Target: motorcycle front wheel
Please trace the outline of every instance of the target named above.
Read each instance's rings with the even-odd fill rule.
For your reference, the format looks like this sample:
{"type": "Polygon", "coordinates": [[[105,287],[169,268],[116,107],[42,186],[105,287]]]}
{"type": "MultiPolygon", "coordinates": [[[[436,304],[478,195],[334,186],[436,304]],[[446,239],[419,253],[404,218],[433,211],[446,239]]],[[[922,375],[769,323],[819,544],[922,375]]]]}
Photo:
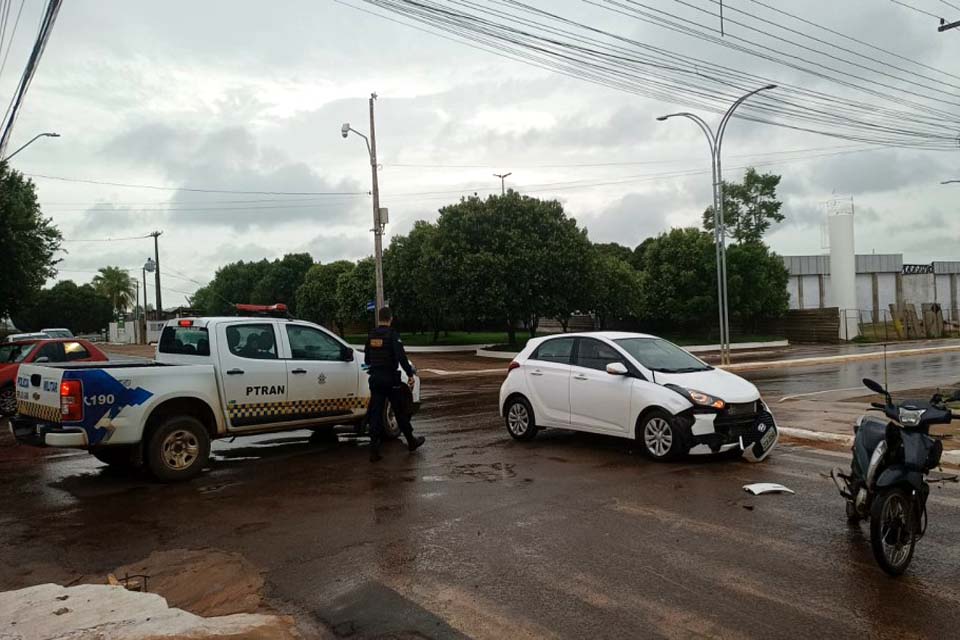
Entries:
{"type": "Polygon", "coordinates": [[[870,530],[871,534],[871,545],[875,559],[883,570],[891,576],[898,576],[904,573],[911,562],[916,541],[912,499],[908,493],[901,489],[893,488],[884,491],[875,496],[871,508],[870,530]]]}

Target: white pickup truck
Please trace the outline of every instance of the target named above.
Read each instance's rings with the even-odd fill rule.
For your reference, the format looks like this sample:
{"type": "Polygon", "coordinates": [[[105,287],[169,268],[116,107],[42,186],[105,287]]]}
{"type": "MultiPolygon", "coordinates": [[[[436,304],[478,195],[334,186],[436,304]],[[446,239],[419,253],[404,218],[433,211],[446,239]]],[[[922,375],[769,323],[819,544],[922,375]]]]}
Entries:
{"type": "MultiPolygon", "coordinates": [[[[16,380],[18,414],[10,422],[17,441],[37,446],[84,448],[106,464],[123,467],[144,464],[156,478],[167,481],[184,480],[198,475],[209,458],[212,439],[295,429],[332,430],[333,425],[355,425],[359,434],[366,426],[369,389],[361,354],[326,328],[306,322],[272,317],[203,317],[171,320],[163,328],[153,363],[22,365],[16,380]]],[[[396,438],[399,429],[389,406],[385,417],[385,435],[396,438]]],[[[419,376],[413,390],[414,407],[420,404],[419,376]]]]}

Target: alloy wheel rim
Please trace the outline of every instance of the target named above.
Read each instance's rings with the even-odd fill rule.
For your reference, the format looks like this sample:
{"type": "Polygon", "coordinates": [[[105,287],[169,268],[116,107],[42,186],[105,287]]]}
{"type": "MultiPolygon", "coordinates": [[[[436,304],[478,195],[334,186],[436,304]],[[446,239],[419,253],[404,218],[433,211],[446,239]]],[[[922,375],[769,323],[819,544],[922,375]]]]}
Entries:
{"type": "Polygon", "coordinates": [[[881,540],[884,554],[893,566],[900,566],[906,559],[909,554],[911,537],[907,515],[907,509],[901,496],[891,496],[884,504],[881,519],[881,540]]]}
{"type": "Polygon", "coordinates": [[[672,430],[669,424],[663,418],[653,418],[647,422],[644,428],[644,441],[647,449],[657,457],[663,457],[671,450],[673,439],[672,430]]]}
{"type": "Polygon", "coordinates": [[[182,429],[171,432],[164,440],[161,447],[161,458],[165,465],[172,470],[181,471],[190,467],[199,457],[200,446],[197,437],[189,431],[182,429]]]}
{"type": "Polygon", "coordinates": [[[525,434],[529,427],[529,415],[525,407],[519,403],[514,403],[508,411],[508,425],[511,432],[516,435],[520,436],[525,434]]]}

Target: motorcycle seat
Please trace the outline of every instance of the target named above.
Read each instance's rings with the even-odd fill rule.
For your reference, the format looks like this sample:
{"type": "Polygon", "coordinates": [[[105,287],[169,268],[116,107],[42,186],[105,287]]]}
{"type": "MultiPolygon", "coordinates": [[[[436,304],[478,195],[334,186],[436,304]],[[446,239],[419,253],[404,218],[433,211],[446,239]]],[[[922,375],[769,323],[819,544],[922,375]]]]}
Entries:
{"type": "Polygon", "coordinates": [[[887,422],[876,420],[864,420],[861,424],[859,429],[857,438],[865,449],[869,452],[873,451],[885,437],[887,425],[887,422]]]}

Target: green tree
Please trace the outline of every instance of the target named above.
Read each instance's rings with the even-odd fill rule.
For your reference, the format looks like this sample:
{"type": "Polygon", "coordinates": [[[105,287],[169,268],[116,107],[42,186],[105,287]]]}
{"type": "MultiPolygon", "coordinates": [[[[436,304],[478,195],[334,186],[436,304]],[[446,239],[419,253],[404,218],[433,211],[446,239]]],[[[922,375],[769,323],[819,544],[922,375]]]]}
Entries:
{"type": "Polygon", "coordinates": [[[113,307],[117,314],[121,314],[134,304],[137,284],[127,271],[115,266],[107,266],[98,270],[98,274],[92,279],[92,285],[96,291],[110,300],[113,307]]]}
{"type": "Polygon", "coordinates": [[[490,196],[484,200],[474,196],[442,209],[437,223],[440,258],[446,277],[446,290],[452,293],[466,315],[480,321],[496,319],[506,324],[510,341],[515,342],[515,327],[522,322],[534,336],[540,317],[559,315],[577,306],[571,299],[571,282],[582,276],[584,259],[589,257],[589,243],[585,231],[578,228],[575,220],[567,217],[560,203],[523,196],[511,190],[506,195],[490,196]]]}
{"type": "Polygon", "coordinates": [[[306,274],[314,264],[310,253],[286,254],[282,259],[275,260],[266,267],[260,279],[256,281],[251,290],[249,300],[255,304],[266,304],[283,303],[288,305],[291,313],[297,314],[296,293],[304,281],[306,274]]]}
{"type": "MultiPolygon", "coordinates": [[[[777,198],[776,190],[782,177],[773,173],[759,174],[753,167],[746,170],[743,181],[739,183],[723,183],[724,197],[724,221],[728,236],[740,243],[759,243],[772,223],[784,221],[784,216],[780,211],[783,203],[777,198]]],[[[715,213],[712,205],[703,213],[703,227],[713,233],[715,213]]]]}
{"type": "Polygon", "coordinates": [[[765,322],[783,316],[789,308],[789,294],[787,289],[789,274],[781,258],[762,243],[745,243],[732,246],[727,250],[728,297],[730,312],[739,326],[754,332],[763,332],[765,322]]]}
{"type": "Polygon", "coordinates": [[[264,276],[270,267],[270,262],[264,259],[256,262],[247,262],[241,261],[225,265],[219,268],[214,277],[208,285],[197,290],[190,301],[202,315],[224,315],[234,312],[233,305],[237,303],[253,303],[253,288],[264,276]]]}
{"type": "Polygon", "coordinates": [[[636,318],[639,314],[642,291],[640,274],[628,261],[613,255],[601,253],[595,261],[591,279],[592,308],[597,318],[600,329],[606,329],[612,321],[636,318]]]}
{"type": "Polygon", "coordinates": [[[113,317],[114,308],[110,300],[89,284],[79,286],[71,281],[67,280],[59,282],[50,288],[39,291],[33,298],[31,304],[24,307],[13,317],[14,323],[23,331],[38,331],[44,327],[57,326],[64,326],[76,333],[87,333],[98,332],[107,328],[113,317]]]}
{"type": "Polygon", "coordinates": [[[643,269],[641,273],[641,316],[659,327],[691,327],[702,323],[717,311],[716,290],[715,246],[710,234],[694,228],[678,229],[662,234],[648,244],[643,254],[643,269]]]}
{"type": "Polygon", "coordinates": [[[298,317],[330,327],[335,327],[340,335],[345,335],[344,319],[340,312],[337,295],[338,280],[341,275],[354,269],[354,264],[348,261],[343,260],[325,264],[317,264],[311,267],[306,273],[303,284],[298,288],[296,296],[298,317]]]}
{"type": "Polygon", "coordinates": [[[53,257],[60,247],[62,236],[50,219],[42,217],[35,186],[30,180],[25,180],[22,174],[11,170],[5,162],[0,162],[0,318],[11,316],[19,312],[41,288],[46,280],[56,275],[55,265],[60,261],[53,257]]]}
{"type": "Polygon", "coordinates": [[[340,274],[337,280],[337,297],[338,313],[344,324],[351,322],[360,323],[368,323],[372,316],[366,309],[368,302],[375,299],[376,289],[374,258],[369,257],[359,261],[353,268],[340,274]]]}

